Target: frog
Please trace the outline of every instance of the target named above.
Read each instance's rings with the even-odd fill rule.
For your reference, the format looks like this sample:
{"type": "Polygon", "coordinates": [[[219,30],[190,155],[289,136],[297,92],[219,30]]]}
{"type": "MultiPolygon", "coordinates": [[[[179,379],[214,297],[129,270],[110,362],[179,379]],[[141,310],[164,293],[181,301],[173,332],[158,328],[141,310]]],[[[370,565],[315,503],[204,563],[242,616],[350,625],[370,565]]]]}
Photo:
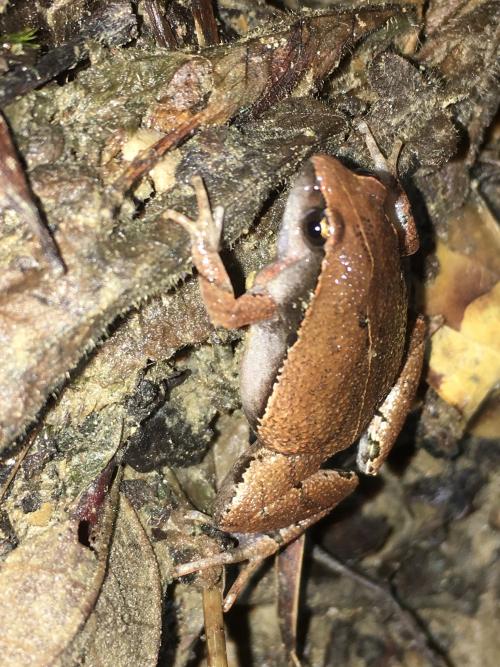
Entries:
{"type": "Polygon", "coordinates": [[[189,234],[191,251],[203,300],[213,325],[233,329],[248,326],[240,371],[241,403],[256,439],[237,460],[218,491],[211,518],[216,527],[237,537],[239,546],[219,554],[176,566],[177,577],[203,568],[248,561],[226,598],[224,608],[228,610],[252,573],[263,560],[296,539],[355,490],[359,482],[359,474],[376,475],[388,455],[411,408],[420,378],[424,356],[425,324],[421,316],[410,319],[405,257],[418,251],[419,239],[409,201],[397,178],[397,161],[384,158],[367,126],[359,124],[375,166],[374,174],[358,173],[330,154],[316,154],[308,159],[289,190],[277,241],[276,259],[258,272],[250,288],[237,298],[219,253],[225,210],[219,205],[212,208],[201,176],[192,179],[199,211],[196,221],[175,210],[166,210],[165,217],[181,225],[189,234]],[[323,467],[328,460],[358,442],[357,471],[323,467]]]}

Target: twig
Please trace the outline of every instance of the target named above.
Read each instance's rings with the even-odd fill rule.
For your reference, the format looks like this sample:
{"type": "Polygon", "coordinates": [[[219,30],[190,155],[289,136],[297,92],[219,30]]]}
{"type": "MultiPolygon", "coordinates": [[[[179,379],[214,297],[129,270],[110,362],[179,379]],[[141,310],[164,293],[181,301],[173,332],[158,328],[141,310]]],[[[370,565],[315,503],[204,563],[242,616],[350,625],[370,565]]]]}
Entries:
{"type": "Polygon", "coordinates": [[[144,0],[144,8],[148,17],[153,35],[158,46],[165,48],[175,49],[179,46],[176,36],[169,23],[162,14],[157,0],[144,0]]]}
{"type": "Polygon", "coordinates": [[[144,175],[150,171],[167,151],[177,146],[185,139],[191,135],[200,125],[200,118],[194,116],[193,119],[176,128],[163,137],[152,146],[140,152],[123,173],[116,180],[112,187],[112,194],[120,196],[127,192],[132,186],[136,182],[144,175]]]}
{"type": "Polygon", "coordinates": [[[203,588],[203,606],[205,627],[205,631],[207,646],[207,661],[208,667],[228,667],[222,605],[222,593],[219,587],[203,588]]]}
{"type": "Polygon", "coordinates": [[[2,501],[6,494],[21,465],[40,431],[40,427],[36,427],[28,437],[22,449],[17,453],[15,462],[0,488],[0,502],[2,501]]]}
{"type": "Polygon", "coordinates": [[[23,224],[27,225],[40,244],[43,252],[53,267],[59,272],[65,272],[65,267],[56,244],[48,228],[44,223],[35,204],[22,166],[17,155],[16,149],[11,137],[9,128],[2,114],[0,114],[0,209],[11,209],[18,214],[23,224]]]}
{"type": "Polygon", "coordinates": [[[194,21],[199,46],[202,47],[218,44],[219,40],[217,25],[215,18],[212,0],[192,0],[191,9],[194,21]]]}

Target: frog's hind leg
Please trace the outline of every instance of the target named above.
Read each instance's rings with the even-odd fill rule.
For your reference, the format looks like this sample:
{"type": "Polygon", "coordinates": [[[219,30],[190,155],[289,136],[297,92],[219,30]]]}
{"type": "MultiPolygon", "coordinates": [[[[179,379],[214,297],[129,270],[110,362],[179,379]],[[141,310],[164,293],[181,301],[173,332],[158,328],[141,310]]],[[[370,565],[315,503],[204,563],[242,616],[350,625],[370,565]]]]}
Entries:
{"type": "MultiPolygon", "coordinates": [[[[224,598],[223,611],[228,612],[253,575],[266,559],[281,550],[277,566],[278,574],[278,602],[280,614],[280,630],[287,655],[292,665],[300,665],[295,650],[297,609],[303,546],[303,538],[305,531],[331,511],[336,505],[356,488],[359,480],[355,474],[332,470],[320,470],[315,473],[280,496],[273,515],[272,505],[261,509],[266,515],[265,525],[269,524],[270,518],[283,519],[282,510],[289,511],[292,517],[297,511],[299,516],[307,517],[297,522],[268,534],[256,533],[237,533],[233,535],[239,540],[239,547],[188,563],[177,565],[174,571],[174,577],[178,577],[209,568],[247,561],[224,598]],[[297,500],[302,497],[302,507],[297,500]]],[[[284,457],[269,451],[270,456],[284,457]]]]}
{"type": "Polygon", "coordinates": [[[279,605],[283,616],[279,624],[286,652],[292,664],[298,665],[295,649],[295,623],[301,560],[301,545],[293,543],[312,525],[322,518],[355,489],[359,480],[354,473],[335,470],[316,470],[320,462],[313,457],[294,455],[289,456],[261,447],[256,447],[250,454],[241,457],[225,481],[219,493],[220,505],[215,508],[216,525],[221,529],[232,533],[239,541],[238,547],[204,558],[176,566],[174,576],[178,577],[208,568],[247,561],[224,599],[224,612],[229,610],[254,573],[267,558],[285,547],[278,578],[279,584],[279,605]],[[291,518],[295,519],[294,524],[286,525],[291,518]]]}
{"type": "Polygon", "coordinates": [[[357,463],[359,470],[365,474],[376,475],[385,460],[402,428],[407,415],[411,407],[421,375],[423,361],[426,326],[423,318],[419,317],[416,321],[411,335],[409,347],[405,363],[396,383],[376,413],[359,443],[357,463]]]}
{"type": "Polygon", "coordinates": [[[282,530],[293,521],[298,523],[322,512],[327,512],[353,491],[358,482],[356,474],[348,471],[320,469],[321,457],[315,454],[284,454],[263,446],[257,442],[238,459],[220,487],[213,510],[215,521],[219,529],[232,533],[265,533],[282,530]]]}
{"type": "MultiPolygon", "coordinates": [[[[286,656],[291,666],[297,667],[301,665],[296,653],[299,598],[305,540],[305,531],[308,525],[300,525],[301,534],[297,537],[293,531],[294,538],[281,549],[283,545],[276,542],[271,547],[278,550],[275,561],[279,629],[286,656]]],[[[248,545],[252,550],[259,549],[259,542],[264,548],[263,555],[249,561],[241,571],[225,597],[223,608],[225,612],[229,610],[246,586],[254,572],[260,567],[269,554],[268,550],[269,544],[264,536],[253,536],[248,545]]],[[[316,522],[321,517],[313,517],[309,526],[316,522]]]]}
{"type": "MultiPolygon", "coordinates": [[[[329,513],[335,506],[355,489],[359,481],[355,474],[331,470],[320,470],[281,496],[279,501],[261,509],[264,519],[262,525],[267,526],[270,534],[263,534],[254,523],[254,533],[243,532],[246,526],[240,528],[241,532],[233,533],[239,541],[239,546],[228,551],[223,551],[216,555],[177,565],[174,572],[175,577],[183,576],[203,569],[247,561],[247,566],[243,569],[226,597],[224,607],[226,611],[230,607],[251,576],[264,560],[301,535],[312,525],[329,513]],[[288,526],[274,530],[269,527],[272,523],[271,519],[283,521],[283,511],[290,511],[289,516],[298,516],[299,520],[288,526]]],[[[219,528],[226,529],[222,524],[219,528]]]]}

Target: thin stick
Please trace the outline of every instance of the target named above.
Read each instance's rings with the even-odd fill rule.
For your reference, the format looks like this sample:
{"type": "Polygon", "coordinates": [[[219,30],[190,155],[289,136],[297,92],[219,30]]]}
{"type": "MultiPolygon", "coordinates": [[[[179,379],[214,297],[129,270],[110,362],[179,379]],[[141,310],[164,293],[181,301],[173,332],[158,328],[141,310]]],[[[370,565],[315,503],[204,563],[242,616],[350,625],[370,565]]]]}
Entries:
{"type": "Polygon", "coordinates": [[[9,487],[16,475],[23,461],[28,453],[40,431],[40,427],[36,427],[32,432],[27,439],[21,450],[17,453],[15,462],[11,470],[0,487],[0,501],[3,499],[9,487]]]}
{"type": "Polygon", "coordinates": [[[282,641],[288,658],[291,665],[300,665],[297,655],[297,627],[299,608],[299,600],[305,540],[305,532],[300,537],[293,541],[277,554],[275,562],[278,599],[278,617],[282,641]]]}
{"type": "Polygon", "coordinates": [[[192,0],[191,5],[191,11],[193,16],[198,43],[200,47],[215,45],[219,42],[219,38],[217,24],[215,18],[213,5],[211,0],[192,0]]]}
{"type": "Polygon", "coordinates": [[[207,661],[208,667],[228,667],[223,616],[222,605],[222,593],[219,587],[211,587],[203,590],[203,606],[205,627],[205,631],[207,646],[207,661]]]}
{"type": "Polygon", "coordinates": [[[143,176],[150,171],[167,152],[178,145],[185,139],[198,129],[201,123],[201,114],[198,114],[190,120],[176,127],[150,147],[140,152],[120,176],[116,180],[112,186],[112,192],[121,196],[126,192],[143,176]]]}
{"type": "Polygon", "coordinates": [[[41,218],[35,203],[22,165],[18,158],[17,151],[11,136],[9,127],[4,117],[0,113],[0,209],[7,208],[16,212],[22,223],[28,226],[40,245],[43,252],[53,268],[59,273],[64,273],[66,269],[54,239],[50,231],[41,218]]]}

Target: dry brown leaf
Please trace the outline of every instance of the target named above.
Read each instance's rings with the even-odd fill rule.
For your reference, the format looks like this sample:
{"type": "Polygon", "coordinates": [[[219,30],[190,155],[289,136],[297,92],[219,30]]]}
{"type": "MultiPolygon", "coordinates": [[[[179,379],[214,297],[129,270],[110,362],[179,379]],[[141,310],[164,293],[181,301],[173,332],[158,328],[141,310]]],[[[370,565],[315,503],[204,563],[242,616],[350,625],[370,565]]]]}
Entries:
{"type": "Polygon", "coordinates": [[[0,570],[0,654],[3,667],[39,667],[51,665],[85,621],[96,600],[105,570],[104,554],[99,554],[78,540],[79,521],[71,520],[63,524],[49,527],[26,541],[9,555],[0,570]]]}
{"type": "Polygon", "coordinates": [[[364,37],[383,25],[392,17],[399,13],[396,7],[385,9],[368,7],[353,11],[334,11],[317,15],[304,15],[287,25],[275,25],[264,33],[243,39],[236,43],[203,51],[204,61],[198,57],[182,65],[173,77],[158,103],[154,104],[146,115],[145,124],[161,131],[170,131],[195,115],[201,124],[223,124],[245,109],[254,118],[291,93],[297,96],[308,95],[338,65],[342,53],[364,37]],[[198,109],[205,98],[203,109],[198,109]]]}
{"type": "Polygon", "coordinates": [[[126,497],[122,494],[105,578],[96,605],[85,626],[67,653],[56,664],[61,667],[84,664],[90,667],[154,667],[157,663],[161,634],[162,606],[162,591],[158,567],[152,547],[135,511],[126,497]]]}
{"type": "Polygon", "coordinates": [[[453,328],[459,330],[465,310],[470,303],[483,294],[487,293],[497,282],[498,276],[479,263],[476,256],[468,256],[450,249],[450,247],[439,240],[436,245],[435,256],[439,263],[439,272],[435,279],[426,286],[424,307],[427,315],[431,316],[443,316],[447,324],[453,328]]]}
{"type": "Polygon", "coordinates": [[[109,492],[108,487],[115,467],[111,463],[90,485],[75,504],[70,518],[30,535],[7,556],[0,569],[0,653],[4,667],[42,667],[50,665],[66,648],[92,611],[104,577],[108,552],[114,521],[114,508],[117,499],[118,477],[109,492]]]}
{"type": "Polygon", "coordinates": [[[459,332],[448,326],[441,327],[432,337],[428,380],[431,385],[444,400],[459,409],[467,420],[471,418],[488,395],[500,382],[500,339],[498,335],[498,329],[500,321],[500,282],[488,292],[473,301],[465,309],[459,332]]]}
{"type": "Polygon", "coordinates": [[[169,137],[178,132],[184,135],[197,128],[209,125],[222,125],[238,116],[238,121],[247,121],[258,116],[289,95],[298,97],[310,95],[338,66],[343,53],[365,37],[385,24],[401,12],[395,7],[385,9],[368,7],[357,11],[339,10],[317,15],[305,14],[292,21],[288,20],[272,24],[265,32],[256,33],[231,44],[207,49],[198,56],[177,55],[178,64],[171,68],[169,80],[157,94],[142,120],[144,126],[167,134],[137,156],[116,181],[115,186],[118,190],[125,190],[151,169],[165,151],[165,142],[171,146],[169,137]]]}

